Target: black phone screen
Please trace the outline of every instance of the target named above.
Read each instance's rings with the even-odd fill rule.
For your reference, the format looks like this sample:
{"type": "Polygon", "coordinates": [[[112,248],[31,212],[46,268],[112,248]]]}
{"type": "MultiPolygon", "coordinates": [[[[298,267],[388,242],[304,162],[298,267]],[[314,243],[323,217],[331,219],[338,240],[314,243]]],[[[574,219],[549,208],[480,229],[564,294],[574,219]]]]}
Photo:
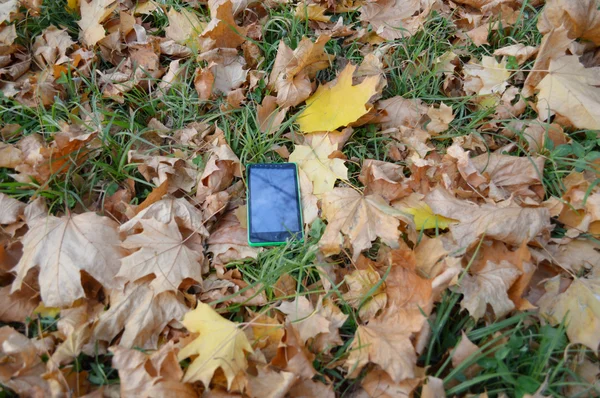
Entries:
{"type": "Polygon", "coordinates": [[[248,166],[248,183],[249,199],[248,203],[249,225],[249,243],[282,242],[294,235],[298,235],[302,231],[297,169],[295,164],[291,163],[281,164],[253,164],[248,166]]]}

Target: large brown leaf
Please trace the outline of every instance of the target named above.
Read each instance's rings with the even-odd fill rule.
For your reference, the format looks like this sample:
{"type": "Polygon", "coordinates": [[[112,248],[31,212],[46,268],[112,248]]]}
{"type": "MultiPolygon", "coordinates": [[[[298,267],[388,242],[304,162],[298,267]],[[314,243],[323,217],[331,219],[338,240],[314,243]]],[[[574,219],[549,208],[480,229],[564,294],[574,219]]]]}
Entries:
{"type": "Polygon", "coordinates": [[[127,249],[140,249],[121,260],[122,265],[117,277],[122,277],[131,282],[144,277],[153,274],[155,278],[149,285],[157,294],[166,291],[176,291],[183,280],[189,278],[201,283],[201,263],[204,257],[202,253],[202,242],[199,235],[194,233],[184,239],[175,220],[173,220],[167,224],[153,219],[139,219],[144,231],[128,237],[121,245],[127,249]]]}
{"type": "Polygon", "coordinates": [[[530,241],[540,234],[548,232],[550,227],[550,216],[547,208],[525,208],[517,206],[509,202],[503,202],[496,205],[488,204],[478,205],[472,202],[456,199],[447,191],[441,188],[437,188],[425,197],[425,201],[431,208],[435,214],[459,220],[459,222],[450,225],[450,230],[458,246],[462,248],[467,248],[478,240],[484,233],[487,238],[496,239],[512,245],[517,246],[530,241]]]}
{"type": "Polygon", "coordinates": [[[340,253],[344,243],[345,236],[353,249],[353,259],[356,260],[362,251],[371,247],[371,242],[378,237],[386,244],[393,248],[397,248],[400,234],[399,229],[399,219],[411,224],[411,219],[392,207],[378,195],[370,195],[364,196],[355,190],[348,188],[337,188],[323,195],[322,211],[328,222],[326,229],[319,243],[320,247],[324,254],[328,256],[340,253]]]}
{"type": "Polygon", "coordinates": [[[81,271],[85,271],[105,287],[114,289],[119,284],[114,278],[118,271],[122,254],[116,222],[89,212],[77,215],[58,217],[54,216],[38,217],[33,220],[28,231],[23,238],[23,255],[15,269],[17,274],[11,292],[19,290],[29,270],[36,266],[40,268],[39,280],[42,299],[46,306],[63,307],[69,306],[73,301],[86,296],[81,281],[81,271]]]}
{"type": "Polygon", "coordinates": [[[127,348],[138,347],[155,349],[158,342],[158,335],[168,323],[174,320],[180,320],[188,309],[177,297],[173,292],[163,292],[157,295],[149,285],[148,280],[141,280],[135,283],[129,283],[124,291],[112,290],[110,297],[110,308],[100,316],[99,320],[93,331],[93,335],[95,339],[109,342],[123,330],[119,345],[127,348]]]}

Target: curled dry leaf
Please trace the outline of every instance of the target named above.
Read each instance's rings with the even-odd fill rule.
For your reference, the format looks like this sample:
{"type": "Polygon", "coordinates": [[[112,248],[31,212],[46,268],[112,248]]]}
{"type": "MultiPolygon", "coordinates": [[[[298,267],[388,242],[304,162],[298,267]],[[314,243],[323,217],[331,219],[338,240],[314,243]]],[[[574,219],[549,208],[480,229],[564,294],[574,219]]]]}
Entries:
{"type": "Polygon", "coordinates": [[[213,253],[213,261],[218,264],[226,264],[231,261],[239,260],[247,258],[257,258],[260,249],[248,246],[247,229],[240,225],[240,223],[234,212],[228,212],[217,223],[208,240],[208,252],[213,253]]]}
{"type": "Polygon", "coordinates": [[[42,375],[47,370],[39,355],[38,350],[32,341],[9,326],[4,326],[0,328],[0,354],[3,360],[0,366],[0,383],[5,386],[13,390],[21,396],[28,397],[41,397],[50,396],[50,389],[48,384],[42,375]]]}
{"type": "Polygon", "coordinates": [[[224,318],[217,313],[207,304],[198,302],[196,309],[185,314],[182,324],[191,332],[198,333],[198,337],[182,348],[177,357],[180,361],[193,355],[197,355],[186,371],[183,378],[184,382],[200,381],[208,388],[215,371],[220,368],[226,376],[228,389],[230,388],[236,375],[247,368],[248,363],[244,352],[252,353],[253,350],[244,333],[238,328],[236,324],[224,318]]]}
{"type": "Polygon", "coordinates": [[[257,106],[257,122],[259,123],[259,127],[262,132],[268,134],[273,134],[278,130],[286,116],[287,108],[277,108],[276,97],[272,96],[265,96],[262,102],[262,104],[257,106]]]}
{"type": "Polygon", "coordinates": [[[307,107],[299,113],[297,120],[300,130],[307,133],[325,131],[332,131],[356,121],[368,112],[366,105],[369,100],[375,93],[379,80],[379,76],[370,76],[364,79],[360,84],[352,86],[352,77],[356,66],[348,64],[334,82],[329,82],[324,85],[319,86],[315,94],[306,100],[307,107]]]}
{"type": "Polygon", "coordinates": [[[0,193],[0,224],[5,225],[15,223],[23,213],[26,206],[24,203],[12,198],[4,193],[0,193]]]}
{"type": "Polygon", "coordinates": [[[329,222],[319,243],[322,252],[327,256],[338,254],[344,246],[344,236],[353,249],[352,259],[356,260],[362,251],[371,247],[371,242],[379,237],[384,243],[393,248],[399,247],[398,242],[400,236],[399,225],[401,220],[408,224],[412,224],[410,218],[392,207],[382,198],[377,195],[370,195],[364,196],[353,189],[347,188],[337,188],[323,195],[322,204],[323,216],[329,222]]]}
{"type": "Polygon", "coordinates": [[[313,141],[310,146],[300,145],[296,145],[294,150],[290,156],[289,161],[297,163],[314,185],[313,192],[314,195],[319,195],[333,190],[335,183],[337,179],[347,180],[348,176],[346,167],[343,160],[332,156],[337,149],[337,145],[331,143],[327,136],[323,136],[317,143],[313,141]]]}
{"type": "Polygon", "coordinates": [[[365,187],[365,195],[376,194],[381,196],[386,200],[390,202],[399,199],[408,195],[412,192],[407,183],[404,174],[404,170],[402,166],[395,164],[372,159],[364,160],[359,179],[365,187]]]}
{"type": "Polygon", "coordinates": [[[441,188],[437,188],[425,197],[425,201],[435,213],[447,217],[452,217],[460,222],[449,225],[452,236],[460,248],[467,248],[474,243],[482,236],[491,239],[496,239],[515,246],[519,246],[530,241],[539,235],[548,232],[550,228],[550,219],[548,209],[544,208],[525,208],[517,206],[509,202],[503,202],[496,205],[487,204],[479,205],[471,202],[458,200],[445,190],[441,188]]]}
{"type": "Polygon", "coordinates": [[[377,109],[383,111],[383,115],[378,120],[378,121],[384,129],[406,127],[420,127],[424,120],[423,117],[428,111],[427,106],[423,104],[420,99],[407,99],[400,96],[396,96],[388,99],[379,101],[377,104],[377,109]]]}
{"type": "Polygon", "coordinates": [[[464,72],[466,77],[465,82],[465,90],[468,94],[487,95],[497,93],[502,94],[508,85],[508,80],[511,76],[511,72],[507,70],[507,60],[503,59],[499,64],[494,57],[484,56],[480,64],[470,63],[464,67],[464,72]]]}
{"type": "Polygon", "coordinates": [[[201,48],[205,51],[215,48],[235,48],[242,44],[246,39],[247,28],[238,26],[233,16],[233,6],[230,0],[216,2],[212,2],[211,13],[212,19],[201,34],[200,37],[203,41],[201,48]]]}
{"type": "Polygon", "coordinates": [[[40,36],[37,36],[32,48],[34,57],[39,67],[51,66],[57,64],[69,63],[71,59],[65,55],[67,51],[74,43],[71,39],[66,29],[59,29],[52,25],[45,29],[40,36]]]}
{"type": "Polygon", "coordinates": [[[166,38],[171,39],[180,44],[182,44],[195,49],[198,45],[198,37],[206,25],[201,22],[192,10],[184,8],[178,13],[172,6],[167,13],[169,24],[165,29],[165,34],[166,38]]]}
{"type": "Polygon", "coordinates": [[[122,232],[127,232],[140,225],[141,220],[153,219],[165,224],[169,224],[174,220],[179,227],[183,227],[190,231],[206,236],[210,235],[204,226],[203,213],[183,198],[164,197],[166,198],[152,204],[138,213],[128,221],[120,226],[119,229],[122,232]]]}
{"type": "Polygon", "coordinates": [[[421,381],[420,378],[406,379],[398,383],[394,382],[390,376],[383,370],[377,368],[367,373],[360,385],[368,397],[391,397],[409,397],[413,396],[413,391],[417,388],[421,381]]]}
{"type": "Polygon", "coordinates": [[[98,322],[94,328],[93,335],[94,339],[110,342],[123,330],[119,343],[121,347],[131,348],[135,346],[154,350],[157,346],[159,335],[169,322],[180,320],[188,309],[173,292],[165,292],[157,294],[153,291],[147,279],[128,283],[123,291],[117,289],[112,291],[110,295],[110,308],[100,315],[98,322]]]}
{"type": "Polygon", "coordinates": [[[18,166],[22,161],[22,153],[20,149],[10,144],[0,143],[0,167],[10,168],[14,168],[18,166]]]}
{"type": "Polygon", "coordinates": [[[86,272],[107,288],[117,288],[118,284],[114,278],[118,271],[122,252],[116,223],[109,218],[99,216],[94,213],[83,213],[78,215],[61,217],[49,216],[35,218],[31,223],[28,231],[23,238],[23,255],[15,269],[17,274],[12,286],[12,292],[19,290],[28,271],[39,266],[40,272],[39,280],[42,300],[46,306],[66,307],[78,299],[86,296],[81,281],[81,270],[86,272]]]}
{"type": "Polygon", "coordinates": [[[423,200],[424,196],[417,193],[411,193],[409,196],[399,201],[392,202],[393,207],[405,213],[412,215],[414,224],[417,230],[431,229],[435,228],[440,229],[447,229],[451,223],[456,222],[456,220],[434,213],[432,209],[423,200]]]}
{"type": "Polygon", "coordinates": [[[549,0],[540,16],[538,23],[538,29],[543,34],[548,32],[555,28],[563,27],[568,31],[568,36],[572,39],[580,38],[594,42],[596,45],[600,45],[600,12],[598,8],[597,0],[581,0],[576,2],[572,2],[567,0],[549,0]]]}
{"type": "Polygon", "coordinates": [[[150,355],[144,353],[137,350],[116,346],[109,349],[113,354],[112,367],[118,370],[121,388],[120,393],[122,397],[140,397],[173,396],[188,398],[195,398],[197,394],[192,385],[181,382],[183,375],[177,356],[177,351],[172,340],[150,355]]]}
{"type": "Polygon", "coordinates": [[[204,259],[202,241],[199,235],[194,233],[184,238],[181,233],[175,220],[165,223],[152,219],[140,219],[139,221],[143,228],[141,233],[128,236],[121,246],[129,250],[137,249],[135,252],[121,259],[121,267],[116,277],[128,281],[135,281],[149,275],[155,275],[150,285],[156,294],[167,291],[177,291],[184,279],[189,278],[197,282],[202,282],[201,269],[201,264],[204,259]]]}
{"type": "Polygon", "coordinates": [[[532,57],[538,53],[538,47],[527,46],[521,43],[517,43],[519,44],[512,45],[495,50],[493,54],[495,56],[512,56],[516,58],[518,64],[520,65],[526,62],[532,57]]]}
{"type": "Polygon", "coordinates": [[[303,169],[299,169],[298,171],[301,195],[302,206],[303,216],[303,220],[304,224],[309,225],[316,220],[319,214],[318,199],[316,195],[314,195],[314,189],[313,185],[311,181],[306,174],[303,169]]]}

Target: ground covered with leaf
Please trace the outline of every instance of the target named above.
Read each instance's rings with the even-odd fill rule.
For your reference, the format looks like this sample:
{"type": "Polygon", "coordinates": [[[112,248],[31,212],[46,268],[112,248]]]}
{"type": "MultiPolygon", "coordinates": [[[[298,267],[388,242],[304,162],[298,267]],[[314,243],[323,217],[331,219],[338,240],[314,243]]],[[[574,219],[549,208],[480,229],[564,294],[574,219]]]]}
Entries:
{"type": "Polygon", "coordinates": [[[600,12],[597,0],[149,0],[0,0],[0,396],[177,397],[422,397],[469,396],[546,397],[600,396],[598,349],[600,342],[600,148],[600,12]],[[271,249],[247,246],[245,166],[249,163],[289,161],[299,164],[306,240],[271,249]]]}

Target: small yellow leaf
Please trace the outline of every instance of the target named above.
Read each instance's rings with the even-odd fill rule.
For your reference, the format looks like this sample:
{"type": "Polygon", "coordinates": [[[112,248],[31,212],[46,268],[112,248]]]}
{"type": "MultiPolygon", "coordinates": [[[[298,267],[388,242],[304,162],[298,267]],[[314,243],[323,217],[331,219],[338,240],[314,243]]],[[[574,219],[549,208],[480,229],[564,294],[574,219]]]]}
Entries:
{"type": "Polygon", "coordinates": [[[357,120],[369,111],[364,105],[375,93],[379,80],[379,76],[371,76],[364,79],[362,83],[352,87],[352,78],[356,65],[348,64],[340,74],[336,81],[321,85],[313,95],[306,100],[307,107],[299,115],[297,120],[301,131],[306,132],[332,131],[340,127],[345,126],[357,120]]]}
{"type": "Polygon", "coordinates": [[[71,10],[75,10],[78,8],[79,4],[79,0],[67,0],[67,8],[71,10]]]}
{"type": "Polygon", "coordinates": [[[60,312],[60,308],[56,307],[47,307],[42,303],[41,303],[34,309],[33,314],[36,315],[38,314],[43,317],[48,317],[55,318],[60,312]]]}
{"type": "Polygon", "coordinates": [[[414,194],[400,201],[394,203],[394,207],[406,213],[413,215],[415,225],[417,230],[432,229],[430,228],[446,229],[452,223],[457,221],[434,213],[428,205],[420,200],[417,196],[419,196],[414,194]]]}
{"type": "Polygon", "coordinates": [[[229,389],[236,375],[247,368],[248,364],[244,352],[252,353],[253,349],[249,343],[245,334],[238,328],[236,324],[222,317],[207,304],[198,302],[197,308],[185,314],[182,324],[191,332],[199,333],[198,337],[182,349],[177,356],[180,361],[193,355],[197,355],[184,375],[183,382],[193,382],[198,380],[208,387],[215,371],[220,367],[227,379],[229,389]]]}

